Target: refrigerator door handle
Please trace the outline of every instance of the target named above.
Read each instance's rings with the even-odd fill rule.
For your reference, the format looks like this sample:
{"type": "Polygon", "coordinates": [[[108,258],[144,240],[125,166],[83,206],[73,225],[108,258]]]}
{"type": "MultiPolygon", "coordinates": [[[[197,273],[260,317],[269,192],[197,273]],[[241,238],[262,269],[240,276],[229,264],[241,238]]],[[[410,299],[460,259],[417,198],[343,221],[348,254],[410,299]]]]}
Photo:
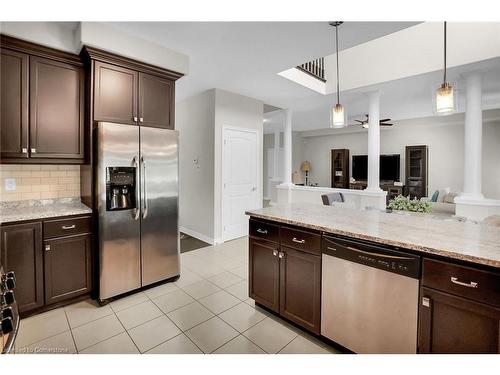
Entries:
{"type": "Polygon", "coordinates": [[[144,185],[143,192],[143,214],[142,219],[146,219],[148,212],[148,207],[147,200],[148,202],[147,191],[147,175],[146,170],[147,168],[145,160],[143,156],[141,156],[141,162],[143,169],[143,187],[144,185]]]}
{"type": "MultiPolygon", "coordinates": [[[[138,157],[134,156],[132,160],[132,166],[135,167],[136,171],[136,175],[135,192],[136,200],[137,202],[137,197],[139,197],[139,172],[138,157]]],[[[134,210],[134,220],[138,220],[139,219],[140,211],[140,207],[137,207],[137,204],[134,210]]]]}

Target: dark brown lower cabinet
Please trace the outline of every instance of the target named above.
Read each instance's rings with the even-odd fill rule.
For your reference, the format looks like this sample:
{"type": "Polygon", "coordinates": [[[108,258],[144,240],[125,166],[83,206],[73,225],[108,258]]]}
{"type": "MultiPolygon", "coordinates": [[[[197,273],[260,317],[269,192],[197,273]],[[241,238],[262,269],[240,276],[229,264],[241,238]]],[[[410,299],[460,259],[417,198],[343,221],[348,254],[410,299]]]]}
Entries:
{"type": "Polygon", "coordinates": [[[249,245],[249,295],[258,303],[264,306],[316,334],[320,334],[320,317],[321,307],[320,303],[321,293],[321,256],[281,246],[277,243],[254,238],[250,238],[249,245]]]}
{"type": "Polygon", "coordinates": [[[1,236],[2,240],[0,254],[1,263],[6,271],[14,271],[16,275],[16,281],[15,295],[18,306],[21,313],[44,306],[43,275],[42,231],[42,226],[40,222],[9,225],[1,227],[1,236]]]}
{"type": "Polygon", "coordinates": [[[419,326],[419,353],[466,353],[470,354],[485,353],[500,353],[500,308],[495,307],[424,287],[421,290],[421,298],[419,312],[420,319],[419,326]]]}
{"type": "Polygon", "coordinates": [[[88,234],[45,240],[44,244],[45,294],[45,302],[47,305],[88,293],[91,291],[91,235],[88,234]]]}
{"type": "Polygon", "coordinates": [[[321,292],[321,257],[302,252],[282,246],[280,256],[280,314],[312,332],[316,334],[320,334],[321,292]]]}
{"type": "Polygon", "coordinates": [[[249,244],[249,296],[262,305],[278,313],[280,307],[279,294],[280,285],[279,281],[280,264],[278,256],[279,245],[271,242],[253,239],[251,238],[249,244]]]}

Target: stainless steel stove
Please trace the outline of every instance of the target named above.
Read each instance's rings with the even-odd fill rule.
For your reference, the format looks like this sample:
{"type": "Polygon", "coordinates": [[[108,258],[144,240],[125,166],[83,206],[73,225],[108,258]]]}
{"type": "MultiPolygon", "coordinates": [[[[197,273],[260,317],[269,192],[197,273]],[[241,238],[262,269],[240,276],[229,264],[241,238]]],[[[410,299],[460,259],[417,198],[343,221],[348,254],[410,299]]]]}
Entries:
{"type": "Polygon", "coordinates": [[[10,272],[4,273],[3,267],[0,264],[0,353],[3,354],[12,353],[14,350],[14,345],[19,327],[19,322],[20,320],[17,305],[15,298],[14,292],[16,281],[14,272],[10,272]]]}

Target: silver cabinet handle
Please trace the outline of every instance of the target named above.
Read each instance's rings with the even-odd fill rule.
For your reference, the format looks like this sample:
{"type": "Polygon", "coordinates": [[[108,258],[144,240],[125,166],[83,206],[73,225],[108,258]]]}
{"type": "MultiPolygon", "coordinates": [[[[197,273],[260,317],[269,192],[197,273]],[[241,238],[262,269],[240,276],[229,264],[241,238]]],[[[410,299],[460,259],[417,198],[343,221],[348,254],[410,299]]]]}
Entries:
{"type": "Polygon", "coordinates": [[[455,277],[451,277],[451,282],[455,284],[470,288],[478,288],[478,284],[477,282],[473,282],[465,283],[458,280],[459,279],[455,277]]]}
{"type": "Polygon", "coordinates": [[[296,243],[303,244],[305,243],[305,240],[304,239],[298,240],[298,239],[294,237],[292,240],[292,241],[296,243]]]}
{"type": "Polygon", "coordinates": [[[337,251],[337,249],[333,247],[327,246],[327,249],[334,251],[337,251]]]}
{"type": "Polygon", "coordinates": [[[146,219],[148,212],[148,207],[147,200],[148,202],[147,191],[147,180],[146,169],[147,169],[145,160],[143,156],[141,156],[141,163],[143,167],[143,187],[144,185],[143,194],[143,219],[146,219]]]}
{"type": "Polygon", "coordinates": [[[137,122],[138,120],[137,116],[134,116],[133,119],[134,122],[137,122]]]}
{"type": "Polygon", "coordinates": [[[273,250],[273,256],[278,256],[278,251],[277,250],[273,250]]]}
{"type": "Polygon", "coordinates": [[[278,257],[281,259],[285,257],[285,256],[284,252],[279,252],[278,257]]]}
{"type": "Polygon", "coordinates": [[[268,232],[269,231],[265,230],[259,228],[258,227],[257,232],[263,234],[267,234],[268,232]]]}
{"type": "Polygon", "coordinates": [[[140,208],[137,204],[137,203],[139,199],[139,174],[138,157],[134,156],[132,160],[132,166],[135,167],[136,171],[135,192],[136,207],[134,213],[134,220],[138,220],[139,218],[140,212],[140,208]]]}
{"type": "Polygon", "coordinates": [[[430,298],[426,297],[423,297],[422,300],[422,305],[425,307],[430,307],[430,298]]]}
{"type": "Polygon", "coordinates": [[[51,246],[49,245],[45,245],[45,251],[50,251],[51,250],[51,246]]]}
{"type": "Polygon", "coordinates": [[[22,148],[22,152],[23,154],[27,154],[28,153],[28,149],[26,148],[22,148]]]}
{"type": "Polygon", "coordinates": [[[61,228],[64,230],[68,230],[73,229],[77,226],[74,224],[72,225],[63,225],[61,228]]]}
{"type": "Polygon", "coordinates": [[[140,117],[139,120],[142,124],[144,121],[143,117],[140,117]]]}
{"type": "Polygon", "coordinates": [[[31,148],[31,153],[36,153],[36,151],[37,153],[36,148],[31,148]]]}

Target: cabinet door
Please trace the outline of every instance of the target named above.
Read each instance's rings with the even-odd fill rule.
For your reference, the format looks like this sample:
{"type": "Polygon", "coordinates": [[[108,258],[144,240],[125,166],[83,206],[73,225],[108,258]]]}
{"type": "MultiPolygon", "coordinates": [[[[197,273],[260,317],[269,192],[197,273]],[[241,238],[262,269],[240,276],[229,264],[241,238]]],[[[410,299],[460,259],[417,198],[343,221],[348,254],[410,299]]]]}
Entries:
{"type": "Polygon", "coordinates": [[[279,312],[279,268],[278,245],[269,242],[250,239],[249,246],[249,296],[259,303],[276,312],[279,312]]]}
{"type": "Polygon", "coordinates": [[[132,70],[101,62],[96,62],[94,67],[95,73],[94,84],[95,88],[94,97],[94,119],[97,121],[106,121],[127,124],[137,124],[137,102],[138,80],[138,73],[132,70]]]}
{"type": "Polygon", "coordinates": [[[83,159],[84,153],[84,130],[83,126],[84,102],[84,76],[82,67],[38,57],[30,56],[30,158],[83,159]]]}
{"type": "Polygon", "coordinates": [[[486,353],[500,353],[500,309],[494,307],[423,287],[421,291],[419,314],[420,319],[419,326],[419,353],[467,353],[471,354],[486,353]]]}
{"type": "Polygon", "coordinates": [[[281,315],[291,320],[312,332],[316,334],[320,334],[321,290],[321,257],[294,250],[283,246],[280,253],[280,311],[281,315]]]}
{"type": "Polygon", "coordinates": [[[83,235],[46,240],[44,243],[45,277],[45,301],[47,305],[87,293],[91,292],[91,234],[83,235]]]}
{"type": "Polygon", "coordinates": [[[20,312],[25,312],[43,306],[43,269],[42,238],[41,223],[31,223],[5,226],[1,228],[1,236],[2,240],[1,247],[0,259],[5,271],[14,271],[16,275],[16,287],[14,292],[20,312]]]}
{"type": "Polygon", "coordinates": [[[0,114],[0,120],[1,128],[0,141],[1,159],[16,159],[28,157],[28,55],[4,49],[0,49],[1,60],[0,63],[1,70],[0,77],[0,99],[1,103],[0,114]]]}
{"type": "Polygon", "coordinates": [[[143,73],[139,73],[139,117],[141,125],[146,126],[174,129],[174,82],[166,79],[143,73]]]}

